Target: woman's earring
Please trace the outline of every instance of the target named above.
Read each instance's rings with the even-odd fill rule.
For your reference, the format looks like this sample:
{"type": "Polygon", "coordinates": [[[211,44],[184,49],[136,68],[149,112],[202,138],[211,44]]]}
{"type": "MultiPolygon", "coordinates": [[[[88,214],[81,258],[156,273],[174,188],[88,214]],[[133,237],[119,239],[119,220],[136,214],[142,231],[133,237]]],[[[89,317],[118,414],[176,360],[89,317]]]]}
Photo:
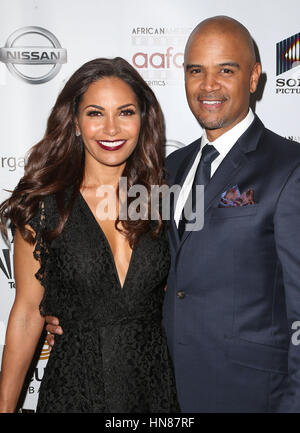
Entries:
{"type": "Polygon", "coordinates": [[[76,137],[79,137],[81,135],[80,131],[75,130],[77,131],[75,133],[76,137]]]}

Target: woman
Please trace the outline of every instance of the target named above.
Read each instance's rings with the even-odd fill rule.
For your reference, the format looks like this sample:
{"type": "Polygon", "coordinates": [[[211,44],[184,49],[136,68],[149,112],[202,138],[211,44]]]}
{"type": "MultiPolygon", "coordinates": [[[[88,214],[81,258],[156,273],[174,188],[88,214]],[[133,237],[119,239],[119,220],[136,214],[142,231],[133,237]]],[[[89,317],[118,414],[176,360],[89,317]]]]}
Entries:
{"type": "MultiPolygon", "coordinates": [[[[154,222],[143,219],[119,219],[118,199],[115,206],[116,218],[104,219],[99,216],[99,206],[105,209],[105,196],[99,197],[99,187],[108,186],[113,189],[116,197],[125,197],[118,185],[121,176],[127,178],[128,186],[143,185],[149,192],[152,184],[163,184],[163,122],[160,107],[152,91],[134,69],[123,58],[97,59],[83,65],[69,80],[60,94],[49,118],[45,136],[31,151],[24,175],[10,198],[3,203],[0,209],[3,232],[8,218],[12,221],[15,232],[14,258],[16,286],[16,298],[10,315],[3,358],[0,392],[0,411],[14,412],[24,378],[43,328],[45,315],[54,315],[59,317],[64,333],[56,342],[47,365],[40,390],[37,412],[172,412],[178,410],[173,374],[161,321],[163,290],[169,267],[168,245],[161,218],[154,222]]],[[[134,198],[128,198],[128,210],[134,198]]]]}

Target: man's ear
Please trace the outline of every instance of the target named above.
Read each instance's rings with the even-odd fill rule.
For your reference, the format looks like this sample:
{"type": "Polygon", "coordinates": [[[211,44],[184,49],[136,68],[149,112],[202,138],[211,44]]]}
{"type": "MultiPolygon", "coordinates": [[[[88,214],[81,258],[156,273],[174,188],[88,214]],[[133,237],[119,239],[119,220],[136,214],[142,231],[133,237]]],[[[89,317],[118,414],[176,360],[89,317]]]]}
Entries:
{"type": "Polygon", "coordinates": [[[258,61],[253,67],[251,72],[250,81],[250,93],[254,93],[256,90],[258,85],[259,79],[260,76],[262,71],[261,65],[258,61]]]}

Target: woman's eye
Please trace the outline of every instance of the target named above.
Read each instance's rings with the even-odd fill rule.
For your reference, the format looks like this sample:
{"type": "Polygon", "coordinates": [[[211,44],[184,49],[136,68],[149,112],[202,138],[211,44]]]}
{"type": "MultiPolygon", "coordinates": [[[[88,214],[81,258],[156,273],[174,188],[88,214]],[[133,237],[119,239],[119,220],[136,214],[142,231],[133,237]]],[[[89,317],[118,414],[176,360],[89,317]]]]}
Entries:
{"type": "Polygon", "coordinates": [[[122,115],[120,116],[130,116],[135,114],[135,111],[131,109],[125,109],[127,110],[122,110],[120,114],[122,115]]]}
{"type": "Polygon", "coordinates": [[[102,116],[102,113],[98,111],[93,110],[95,111],[90,111],[86,114],[90,117],[93,117],[102,116]]]}

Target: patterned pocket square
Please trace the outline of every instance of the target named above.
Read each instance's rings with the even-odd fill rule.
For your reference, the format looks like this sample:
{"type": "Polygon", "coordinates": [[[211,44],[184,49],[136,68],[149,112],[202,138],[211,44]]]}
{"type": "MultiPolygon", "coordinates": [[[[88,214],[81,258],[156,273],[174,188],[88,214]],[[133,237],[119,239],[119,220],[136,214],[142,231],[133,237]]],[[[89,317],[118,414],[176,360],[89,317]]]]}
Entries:
{"type": "Polygon", "coordinates": [[[253,189],[249,189],[245,191],[245,192],[241,194],[237,185],[235,185],[227,191],[226,191],[221,195],[221,199],[218,207],[233,207],[250,205],[255,204],[254,199],[254,191],[253,189]]]}

